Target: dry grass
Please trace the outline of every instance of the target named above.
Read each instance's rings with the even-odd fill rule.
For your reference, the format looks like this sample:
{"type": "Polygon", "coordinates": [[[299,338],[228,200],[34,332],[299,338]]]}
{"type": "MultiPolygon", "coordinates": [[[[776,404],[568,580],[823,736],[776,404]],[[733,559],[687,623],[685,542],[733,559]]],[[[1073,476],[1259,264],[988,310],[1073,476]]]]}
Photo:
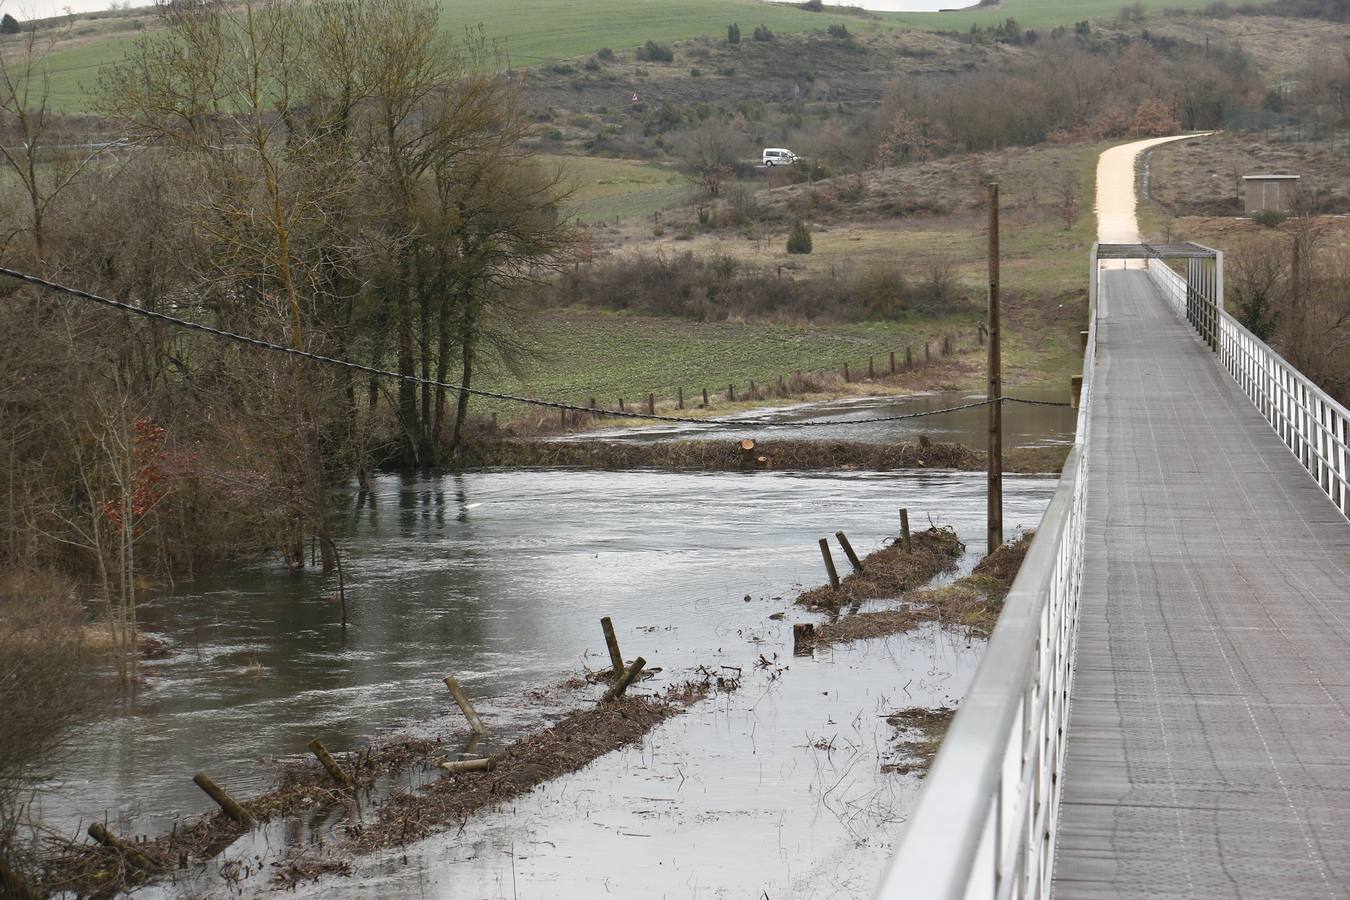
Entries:
{"type": "MultiPolygon", "coordinates": [[[[806,607],[836,614],[846,605],[870,599],[894,597],[928,582],[938,574],[953,567],[964,551],[964,546],[951,529],[933,527],[912,535],[912,547],[907,552],[899,539],[889,546],[870,554],[862,560],[864,571],[851,573],[842,579],[838,589],[826,585],[804,592],[795,602],[806,607]]],[[[847,566],[847,561],[841,553],[838,558],[840,564],[847,566]]]]}
{"type": "MultiPolygon", "coordinates": [[[[153,839],[133,842],[134,852],[52,838],[37,885],[44,894],[70,893],[80,896],[111,896],[158,876],[172,872],[191,858],[210,859],[247,829],[221,813],[214,813],[153,839]]],[[[352,790],[337,787],[316,761],[292,764],[281,771],[278,788],[240,804],[259,823],[351,800],[352,790]]],[[[355,753],[334,755],[359,788],[371,788],[379,777],[402,771],[444,747],[438,739],[396,738],[355,753]]]]}
{"type": "Polygon", "coordinates": [[[454,773],[430,783],[421,793],[398,793],[381,805],[374,823],[347,827],[352,845],[361,850],[404,845],[462,821],[477,810],[525,793],[539,784],[578,770],[607,753],[638,741],[654,727],[705,696],[708,688],[697,683],[679,686],[663,697],[628,697],[573,712],[548,729],[514,743],[495,758],[491,771],[454,773]]]}
{"type": "Polygon", "coordinates": [[[915,707],[901,710],[887,717],[887,722],[896,729],[896,737],[892,746],[899,756],[898,760],[881,764],[882,771],[897,774],[925,773],[935,758],[956,711],[954,708],[941,707],[934,709],[915,707]]]}
{"type": "Polygon", "coordinates": [[[496,442],[466,447],[460,463],[467,467],[503,466],[512,467],[579,467],[609,469],[660,468],[712,471],[755,469],[811,470],[828,469],[887,470],[921,468],[977,469],[980,465],[979,456],[963,446],[952,444],[879,444],[843,441],[773,440],[758,442],[750,453],[741,450],[736,441],[671,441],[655,443],[621,442],[496,442]]]}
{"type": "MultiPolygon", "coordinates": [[[[465,468],[507,467],[584,468],[607,470],[658,469],[701,471],[727,471],[769,469],[788,471],[946,469],[976,472],[985,468],[985,454],[951,443],[886,444],[844,441],[808,441],[788,439],[758,442],[752,455],[744,453],[735,441],[671,441],[650,443],[591,441],[560,442],[498,441],[465,446],[458,463],[465,468]]],[[[1068,445],[1004,450],[1004,472],[1026,474],[1059,473],[1068,451],[1068,445]]]]}
{"type": "Polygon", "coordinates": [[[1032,533],[1028,532],[998,549],[979,563],[971,574],[946,585],[909,594],[906,603],[895,609],[855,614],[817,627],[813,641],[818,644],[845,643],[861,639],[882,637],[908,631],[929,622],[964,627],[977,634],[986,635],[992,632],[1005,599],[1032,539],[1032,533]]]}

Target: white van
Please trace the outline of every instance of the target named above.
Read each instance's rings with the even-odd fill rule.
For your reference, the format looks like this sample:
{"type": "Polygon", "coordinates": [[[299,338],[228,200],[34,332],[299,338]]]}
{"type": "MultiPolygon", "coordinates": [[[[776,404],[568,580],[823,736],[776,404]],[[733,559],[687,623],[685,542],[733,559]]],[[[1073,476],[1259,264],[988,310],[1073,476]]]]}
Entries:
{"type": "Polygon", "coordinates": [[[791,165],[797,161],[797,156],[790,150],[783,148],[764,148],[762,158],[762,163],[764,166],[771,167],[778,165],[791,165]]]}

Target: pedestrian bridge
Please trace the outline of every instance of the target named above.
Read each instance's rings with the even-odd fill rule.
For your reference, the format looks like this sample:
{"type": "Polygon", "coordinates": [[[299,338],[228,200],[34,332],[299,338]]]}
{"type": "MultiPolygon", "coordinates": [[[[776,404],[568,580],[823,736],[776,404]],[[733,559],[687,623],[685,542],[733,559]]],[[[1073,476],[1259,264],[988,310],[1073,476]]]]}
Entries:
{"type": "Polygon", "coordinates": [[[1198,245],[1098,245],[1091,256],[1091,317],[1075,446],[966,699],[950,728],[881,890],[884,898],[1135,897],[1327,897],[1350,892],[1350,414],[1222,310],[1222,254],[1198,245]]]}

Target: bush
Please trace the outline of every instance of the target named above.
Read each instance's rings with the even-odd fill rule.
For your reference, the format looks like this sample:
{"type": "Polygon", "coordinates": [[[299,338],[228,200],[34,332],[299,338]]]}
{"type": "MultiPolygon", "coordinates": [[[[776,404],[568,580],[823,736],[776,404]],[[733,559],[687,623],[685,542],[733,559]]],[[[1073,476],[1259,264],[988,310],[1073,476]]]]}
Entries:
{"type": "Polygon", "coordinates": [[[833,24],[828,27],[827,31],[830,36],[836,39],[841,40],[848,41],[852,40],[852,35],[848,30],[844,24],[833,24]]]}
{"type": "Polygon", "coordinates": [[[673,62],[675,53],[667,46],[658,44],[651,40],[647,40],[643,47],[638,49],[636,55],[639,60],[651,62],[673,62]]]}
{"type": "Polygon", "coordinates": [[[1287,218],[1286,214],[1277,210],[1261,210],[1252,215],[1253,221],[1262,226],[1268,228],[1276,228],[1285,222],[1287,218]]]}
{"type": "Polygon", "coordinates": [[[799,8],[806,11],[815,12],[819,12],[823,11],[823,4],[822,0],[804,0],[806,1],[799,4],[799,8]]]}
{"type": "Polygon", "coordinates": [[[21,28],[19,22],[11,15],[6,12],[0,20],[0,34],[8,35],[20,33],[21,28]]]}
{"type": "Polygon", "coordinates": [[[612,61],[615,57],[614,51],[611,48],[605,47],[597,51],[595,55],[599,60],[606,61],[612,61]]]}
{"type": "Polygon", "coordinates": [[[773,34],[764,24],[756,27],[752,35],[754,41],[763,42],[771,42],[775,39],[773,34]]]}
{"type": "Polygon", "coordinates": [[[732,23],[727,30],[727,42],[734,45],[740,43],[741,35],[738,24],[732,23]]]}
{"type": "Polygon", "coordinates": [[[810,254],[812,250],[812,240],[810,230],[804,220],[797,220],[792,229],[787,240],[786,249],[789,254],[810,254]]]}

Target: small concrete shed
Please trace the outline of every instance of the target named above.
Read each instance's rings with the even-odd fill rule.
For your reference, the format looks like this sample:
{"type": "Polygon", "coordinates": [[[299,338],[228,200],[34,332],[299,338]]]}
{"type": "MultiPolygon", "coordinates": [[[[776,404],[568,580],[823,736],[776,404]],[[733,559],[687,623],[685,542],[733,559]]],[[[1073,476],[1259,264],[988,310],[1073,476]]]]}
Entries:
{"type": "Polygon", "coordinates": [[[1293,210],[1300,175],[1254,174],[1243,176],[1244,188],[1244,201],[1247,216],[1264,211],[1274,211],[1287,214],[1293,210]]]}

